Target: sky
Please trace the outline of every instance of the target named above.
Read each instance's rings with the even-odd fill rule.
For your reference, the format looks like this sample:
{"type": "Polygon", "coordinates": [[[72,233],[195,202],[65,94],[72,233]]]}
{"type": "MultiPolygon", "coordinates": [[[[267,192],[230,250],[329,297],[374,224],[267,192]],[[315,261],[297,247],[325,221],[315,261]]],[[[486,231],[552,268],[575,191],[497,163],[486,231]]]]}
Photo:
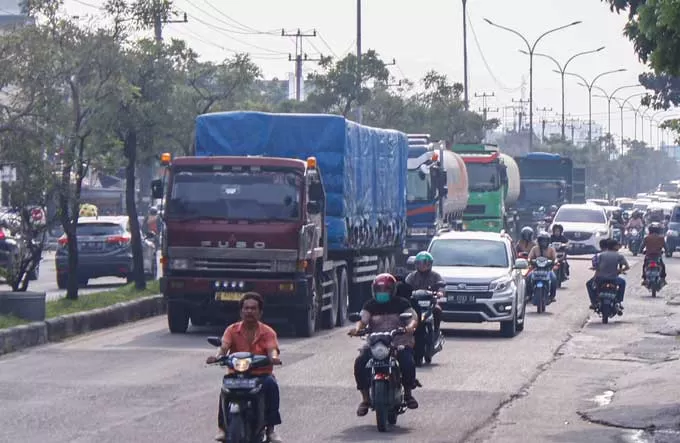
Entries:
{"type": "MultiPolygon", "coordinates": [[[[611,12],[607,4],[599,0],[468,0],[468,48],[471,109],[478,110],[484,103],[478,95],[495,94],[487,100],[487,107],[500,112],[488,114],[492,117],[511,119],[513,100],[529,99],[529,59],[518,51],[527,45],[517,36],[487,24],[484,18],[519,31],[532,43],[544,31],[579,20],[581,24],[548,35],[537,44],[536,51],[550,55],[562,63],[574,54],[606,46],[601,52],[576,58],[567,69],[590,80],[602,72],[624,68],[628,71],[603,76],[595,83],[609,94],[618,87],[637,84],[638,75],[648,69],[639,62],[630,41],[622,35],[625,17],[611,12]]],[[[287,78],[293,67],[287,56],[295,51],[294,38],[280,36],[283,28],[288,33],[317,31],[317,37],[303,38],[303,50],[311,58],[318,58],[319,54],[341,57],[349,52],[356,52],[356,0],[174,0],[177,9],[188,14],[188,23],[166,24],[163,30],[164,38],[180,38],[185,40],[206,60],[220,61],[236,52],[249,52],[262,69],[266,78],[287,78]]],[[[396,65],[388,67],[396,80],[403,78],[418,81],[429,69],[444,73],[453,81],[463,82],[463,13],[461,0],[362,0],[362,50],[375,49],[385,61],[396,60],[396,65]]],[[[561,108],[561,82],[553,61],[542,57],[534,57],[534,127],[539,126],[542,118],[559,121],[561,108]]],[[[566,112],[572,118],[588,121],[588,93],[577,78],[566,76],[566,112]]],[[[65,0],[68,13],[84,18],[91,15],[101,17],[100,7],[104,0],[65,0]]],[[[608,128],[607,100],[594,96],[592,104],[593,120],[608,128]]],[[[635,134],[634,113],[628,110],[624,115],[624,136],[631,137],[635,134]]],[[[620,135],[620,109],[612,102],[612,134],[620,135]]],[[[628,88],[617,92],[616,97],[627,98],[645,88],[628,88]]],[[[17,0],[0,0],[0,13],[10,7],[17,0]]],[[[315,62],[305,63],[305,71],[315,70],[315,62]]],[[[645,139],[649,137],[649,121],[644,122],[645,139]]],[[[630,100],[635,105],[639,104],[639,96],[630,100]]],[[[641,126],[638,118],[637,131],[640,139],[641,126]]],[[[594,90],[593,95],[602,95],[601,91],[594,90]]]]}

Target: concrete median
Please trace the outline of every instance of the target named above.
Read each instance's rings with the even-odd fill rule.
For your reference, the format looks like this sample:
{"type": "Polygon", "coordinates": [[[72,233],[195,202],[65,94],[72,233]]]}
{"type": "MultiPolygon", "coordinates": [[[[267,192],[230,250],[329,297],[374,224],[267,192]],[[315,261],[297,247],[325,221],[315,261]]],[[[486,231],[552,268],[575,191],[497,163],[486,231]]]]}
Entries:
{"type": "Polygon", "coordinates": [[[108,307],[66,315],[49,319],[43,322],[35,322],[28,324],[0,330],[0,355],[51,342],[58,342],[71,337],[102,329],[114,327],[123,324],[163,314],[166,312],[166,305],[162,295],[155,295],[117,304],[108,307]]]}

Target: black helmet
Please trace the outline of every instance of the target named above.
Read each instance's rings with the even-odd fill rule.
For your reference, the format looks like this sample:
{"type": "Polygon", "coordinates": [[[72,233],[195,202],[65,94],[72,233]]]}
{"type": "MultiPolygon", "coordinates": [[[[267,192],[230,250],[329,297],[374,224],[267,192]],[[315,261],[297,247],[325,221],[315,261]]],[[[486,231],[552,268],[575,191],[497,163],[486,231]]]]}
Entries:
{"type": "Polygon", "coordinates": [[[612,212],[612,216],[615,218],[619,218],[621,215],[621,210],[615,210],[612,212]]]}
{"type": "Polygon", "coordinates": [[[562,225],[560,224],[554,224],[552,227],[552,232],[555,233],[555,231],[559,229],[560,234],[564,232],[564,229],[562,225]]]}
{"type": "Polygon", "coordinates": [[[655,222],[654,222],[650,224],[648,228],[649,233],[660,234],[662,233],[662,227],[659,223],[655,222]]]}
{"type": "Polygon", "coordinates": [[[543,231],[537,235],[537,243],[544,248],[548,246],[550,242],[550,236],[547,232],[543,231]]]}
{"type": "Polygon", "coordinates": [[[527,242],[532,241],[534,233],[533,229],[528,226],[526,226],[521,229],[520,236],[521,239],[527,242]]]}

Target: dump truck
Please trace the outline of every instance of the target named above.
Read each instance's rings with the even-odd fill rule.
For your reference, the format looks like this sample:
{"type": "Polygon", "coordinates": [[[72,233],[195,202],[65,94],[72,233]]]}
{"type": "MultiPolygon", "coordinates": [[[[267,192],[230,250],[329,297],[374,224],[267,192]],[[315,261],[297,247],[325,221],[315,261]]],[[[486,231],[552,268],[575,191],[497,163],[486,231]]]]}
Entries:
{"type": "Polygon", "coordinates": [[[239,318],[239,301],[244,293],[253,291],[262,295],[265,302],[264,319],[276,327],[290,327],[300,336],[311,336],[318,329],[345,325],[349,311],[358,311],[371,294],[371,283],[377,274],[394,270],[396,257],[403,251],[406,232],[406,178],[409,141],[404,133],[359,125],[340,116],[319,114],[275,114],[256,112],[225,112],[201,115],[196,118],[194,157],[165,158],[168,170],[163,181],[155,180],[152,185],[154,199],[164,195],[165,240],[162,246],[162,267],[161,290],[166,300],[169,329],[174,333],[185,333],[190,322],[195,325],[217,322],[222,325],[239,318]]]}

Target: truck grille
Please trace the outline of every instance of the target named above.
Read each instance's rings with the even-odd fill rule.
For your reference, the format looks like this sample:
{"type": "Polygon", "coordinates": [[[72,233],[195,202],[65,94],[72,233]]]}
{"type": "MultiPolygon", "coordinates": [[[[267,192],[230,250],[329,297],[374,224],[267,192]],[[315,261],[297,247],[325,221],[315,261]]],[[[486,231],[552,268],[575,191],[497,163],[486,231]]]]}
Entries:
{"type": "Polygon", "coordinates": [[[594,234],[587,232],[565,232],[564,234],[567,239],[571,241],[577,241],[575,242],[585,241],[589,240],[592,236],[594,234]]]}
{"type": "Polygon", "coordinates": [[[485,205],[469,205],[465,208],[464,213],[467,214],[484,214],[485,212],[485,205]]]}
{"type": "Polygon", "coordinates": [[[195,270],[210,271],[221,271],[264,272],[274,272],[276,267],[276,262],[269,260],[237,259],[200,258],[194,259],[192,268],[195,270]]]}

